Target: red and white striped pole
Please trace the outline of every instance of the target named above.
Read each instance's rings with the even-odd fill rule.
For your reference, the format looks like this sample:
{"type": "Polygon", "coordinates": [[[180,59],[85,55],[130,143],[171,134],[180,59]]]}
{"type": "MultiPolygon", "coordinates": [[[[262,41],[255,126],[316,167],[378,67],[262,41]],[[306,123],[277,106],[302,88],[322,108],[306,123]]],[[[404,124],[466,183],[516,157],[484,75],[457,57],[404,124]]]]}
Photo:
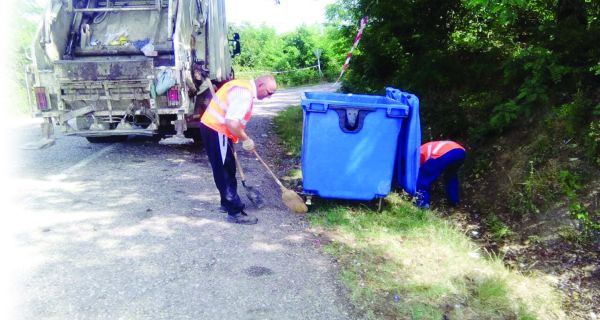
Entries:
{"type": "Polygon", "coordinates": [[[353,45],[350,50],[348,54],[344,64],[342,67],[341,72],[338,78],[335,83],[336,85],[340,81],[344,73],[348,67],[350,61],[352,57],[352,53],[355,48],[358,44],[361,38],[364,29],[368,21],[368,16],[364,16],[361,20],[359,29],[354,41],[353,45]]]}

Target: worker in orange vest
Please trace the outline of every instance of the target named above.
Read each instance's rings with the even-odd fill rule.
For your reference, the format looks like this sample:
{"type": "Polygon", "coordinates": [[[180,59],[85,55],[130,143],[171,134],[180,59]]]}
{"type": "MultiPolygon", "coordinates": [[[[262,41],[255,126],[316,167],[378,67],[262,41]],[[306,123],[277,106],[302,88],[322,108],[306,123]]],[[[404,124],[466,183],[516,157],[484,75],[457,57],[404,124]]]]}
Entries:
{"type": "Polygon", "coordinates": [[[465,158],[465,148],[453,141],[433,141],[423,144],[420,148],[420,165],[417,183],[417,206],[423,208],[429,208],[430,202],[430,188],[432,183],[444,172],[444,175],[447,197],[450,204],[454,206],[459,204],[460,199],[459,194],[459,182],[457,173],[465,158]]]}
{"type": "Polygon", "coordinates": [[[240,224],[256,224],[258,219],[244,212],[244,205],[237,192],[236,168],[232,144],[241,141],[244,150],[251,152],[256,148],[254,142],[247,134],[245,128],[251,116],[254,98],[261,100],[271,96],[278,87],[273,76],[267,75],[253,80],[232,80],[223,85],[212,98],[201,118],[200,132],[213,172],[213,177],[221,198],[221,208],[228,213],[227,221],[240,224]]]}

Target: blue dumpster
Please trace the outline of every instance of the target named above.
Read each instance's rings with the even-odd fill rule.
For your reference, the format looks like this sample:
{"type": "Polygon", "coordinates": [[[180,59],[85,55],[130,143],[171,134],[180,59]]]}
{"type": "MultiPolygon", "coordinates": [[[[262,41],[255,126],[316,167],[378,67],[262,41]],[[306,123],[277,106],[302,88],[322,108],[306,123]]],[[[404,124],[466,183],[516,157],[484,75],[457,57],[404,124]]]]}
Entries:
{"type": "MultiPolygon", "coordinates": [[[[384,197],[390,192],[393,181],[394,170],[397,165],[397,152],[399,146],[407,146],[404,140],[413,138],[410,128],[405,135],[401,136],[403,126],[407,125],[411,110],[411,106],[389,96],[382,96],[313,92],[303,92],[302,103],[304,117],[302,151],[303,192],[325,198],[368,200],[384,197]]],[[[416,184],[416,174],[410,177],[416,184]]],[[[415,158],[409,161],[414,164],[415,158]]]]}

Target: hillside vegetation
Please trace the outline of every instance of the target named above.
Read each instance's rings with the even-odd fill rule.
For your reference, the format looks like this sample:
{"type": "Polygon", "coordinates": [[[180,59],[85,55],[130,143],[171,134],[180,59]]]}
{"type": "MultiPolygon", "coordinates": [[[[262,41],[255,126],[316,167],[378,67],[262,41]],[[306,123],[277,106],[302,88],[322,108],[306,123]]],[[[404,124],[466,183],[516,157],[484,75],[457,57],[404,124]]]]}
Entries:
{"type": "MultiPolygon", "coordinates": [[[[424,140],[452,139],[467,144],[470,160],[466,173],[475,191],[487,187],[472,198],[478,209],[494,209],[505,219],[518,220],[527,215],[546,212],[562,201],[567,207],[571,218],[578,220],[577,237],[595,238],[600,230],[600,211],[595,197],[600,159],[600,3],[596,1],[573,0],[565,1],[476,0],[466,1],[404,1],[400,0],[360,1],[339,0],[330,10],[331,21],[357,21],[364,15],[369,15],[369,24],[360,43],[360,53],[354,57],[342,89],[351,92],[383,93],[384,86],[396,86],[421,97],[424,140]]],[[[356,29],[356,24],[338,30],[347,37],[356,29]]]]}
{"type": "Polygon", "coordinates": [[[491,1],[481,0],[421,1],[387,0],[341,0],[329,8],[330,23],[340,26],[336,31],[341,37],[352,39],[360,19],[367,14],[369,22],[343,83],[344,91],[382,94],[385,86],[394,86],[416,94],[421,98],[423,141],[447,139],[458,141],[467,147],[468,159],[462,171],[463,199],[462,216],[478,229],[480,243],[504,257],[505,263],[522,269],[537,270],[559,276],[558,287],[566,293],[565,305],[569,308],[570,318],[587,319],[597,317],[600,312],[597,302],[600,298],[600,200],[600,2],[580,0],[530,1],[513,0],[491,1]]]}
{"type": "MultiPolygon", "coordinates": [[[[361,18],[368,15],[369,22],[343,82],[342,90],[347,92],[383,94],[385,86],[394,86],[418,95],[421,100],[423,141],[448,139],[458,141],[467,147],[468,159],[462,171],[463,203],[459,216],[476,229],[479,242],[502,257],[506,264],[525,270],[536,270],[558,276],[558,287],[566,294],[565,305],[571,318],[586,319],[597,316],[600,310],[596,302],[600,297],[598,260],[600,256],[600,44],[600,2],[580,0],[530,1],[513,0],[491,1],[484,0],[418,1],[390,0],[339,0],[327,10],[331,29],[350,46],[361,18]]],[[[440,202],[433,204],[444,211],[444,205],[440,202]]]]}

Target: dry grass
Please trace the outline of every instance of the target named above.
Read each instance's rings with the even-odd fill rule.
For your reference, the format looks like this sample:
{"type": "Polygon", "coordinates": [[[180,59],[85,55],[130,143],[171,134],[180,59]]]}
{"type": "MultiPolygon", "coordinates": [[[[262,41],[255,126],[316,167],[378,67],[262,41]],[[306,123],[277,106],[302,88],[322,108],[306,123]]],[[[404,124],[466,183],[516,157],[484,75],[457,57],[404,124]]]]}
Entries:
{"type": "Polygon", "coordinates": [[[356,303],[363,308],[365,314],[373,318],[404,319],[441,319],[444,315],[451,319],[564,319],[565,315],[561,308],[561,299],[549,280],[539,275],[524,275],[506,268],[501,260],[482,251],[455,226],[437,216],[435,212],[416,209],[410,204],[395,197],[382,213],[377,213],[365,208],[335,206],[322,208],[312,216],[312,222],[320,228],[333,240],[327,249],[339,258],[343,267],[343,278],[351,290],[356,303]]]}

